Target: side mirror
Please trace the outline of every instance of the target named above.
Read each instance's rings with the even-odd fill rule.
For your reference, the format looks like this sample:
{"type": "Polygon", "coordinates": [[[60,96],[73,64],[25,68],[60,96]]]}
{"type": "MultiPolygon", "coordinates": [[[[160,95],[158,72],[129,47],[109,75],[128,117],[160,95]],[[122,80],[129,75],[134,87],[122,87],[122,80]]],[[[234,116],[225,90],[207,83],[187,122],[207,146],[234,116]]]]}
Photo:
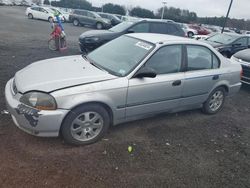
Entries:
{"type": "Polygon", "coordinates": [[[134,30],[130,29],[126,32],[129,33],[134,33],[134,30]]]}
{"type": "Polygon", "coordinates": [[[145,67],[145,66],[141,68],[134,76],[134,78],[142,78],[146,77],[151,78],[155,78],[157,74],[156,74],[155,70],[149,67],[145,67]]]}

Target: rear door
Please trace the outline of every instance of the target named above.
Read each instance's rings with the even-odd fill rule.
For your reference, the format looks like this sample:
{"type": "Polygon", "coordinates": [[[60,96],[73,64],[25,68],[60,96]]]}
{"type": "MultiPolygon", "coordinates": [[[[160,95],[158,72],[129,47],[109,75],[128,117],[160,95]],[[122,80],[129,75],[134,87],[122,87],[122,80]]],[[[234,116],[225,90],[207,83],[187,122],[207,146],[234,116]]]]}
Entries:
{"type": "Polygon", "coordinates": [[[170,46],[166,46],[161,48],[146,62],[144,66],[150,67],[156,71],[157,75],[155,78],[132,78],[129,80],[129,84],[127,100],[126,115],[128,118],[160,112],[167,111],[179,107],[182,88],[182,83],[184,78],[184,74],[182,71],[182,63],[183,61],[182,56],[182,45],[172,45],[170,46]]]}
{"type": "Polygon", "coordinates": [[[221,76],[221,71],[219,68],[220,63],[219,59],[211,50],[206,47],[198,45],[186,45],[186,64],[185,79],[183,85],[182,100],[181,104],[185,106],[193,104],[201,104],[206,100],[209,93],[217,82],[221,79],[222,75],[221,76]]]}
{"type": "Polygon", "coordinates": [[[31,14],[32,14],[34,18],[39,18],[39,7],[32,7],[30,8],[31,10],[31,14]]]}
{"type": "Polygon", "coordinates": [[[78,13],[78,18],[80,23],[83,24],[88,24],[88,22],[87,11],[80,11],[76,12],[78,13]]]}

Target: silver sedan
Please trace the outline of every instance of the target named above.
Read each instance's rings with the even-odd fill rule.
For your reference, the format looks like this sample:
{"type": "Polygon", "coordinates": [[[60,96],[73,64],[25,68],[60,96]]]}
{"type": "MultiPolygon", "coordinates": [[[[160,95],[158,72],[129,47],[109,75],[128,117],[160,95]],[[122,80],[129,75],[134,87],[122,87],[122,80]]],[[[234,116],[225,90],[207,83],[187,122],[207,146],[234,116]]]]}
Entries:
{"type": "Polygon", "coordinates": [[[129,121],[143,118],[164,112],[176,112],[189,109],[201,108],[206,114],[215,114],[222,109],[226,96],[237,93],[241,86],[240,78],[241,70],[240,64],[225,58],[209,45],[189,39],[159,34],[129,34],[120,37],[102,46],[86,56],[78,55],[44,60],[34,63],[19,71],[15,75],[7,84],[5,90],[6,104],[15,124],[25,132],[38,136],[57,136],[61,134],[68,143],[79,145],[93,143],[102,137],[110,125],[115,125],[129,121]]]}

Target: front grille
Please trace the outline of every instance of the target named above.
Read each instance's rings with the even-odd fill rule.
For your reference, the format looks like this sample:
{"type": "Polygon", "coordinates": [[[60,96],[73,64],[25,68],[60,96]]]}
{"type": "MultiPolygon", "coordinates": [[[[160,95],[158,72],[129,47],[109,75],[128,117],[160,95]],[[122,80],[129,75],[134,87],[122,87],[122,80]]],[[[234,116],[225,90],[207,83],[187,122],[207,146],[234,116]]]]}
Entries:
{"type": "Polygon", "coordinates": [[[243,76],[246,77],[250,78],[250,67],[245,65],[242,65],[243,72],[243,76]]]}
{"type": "Polygon", "coordinates": [[[16,85],[15,80],[13,80],[12,89],[15,96],[18,92],[16,85]]]}

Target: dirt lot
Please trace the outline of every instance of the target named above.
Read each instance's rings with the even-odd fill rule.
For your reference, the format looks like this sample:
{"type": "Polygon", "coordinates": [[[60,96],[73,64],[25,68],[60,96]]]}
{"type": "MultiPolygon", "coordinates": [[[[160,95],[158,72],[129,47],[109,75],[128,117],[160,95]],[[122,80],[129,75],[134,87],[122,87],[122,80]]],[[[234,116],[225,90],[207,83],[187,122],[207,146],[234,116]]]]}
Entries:
{"type": "MultiPolygon", "coordinates": [[[[112,128],[103,140],[95,144],[82,147],[74,147],[64,144],[60,138],[38,138],[29,135],[16,128],[10,117],[5,115],[0,115],[0,187],[137,187],[196,187],[200,188],[213,187],[239,188],[250,187],[250,87],[244,86],[238,94],[232,98],[228,98],[223,111],[213,116],[204,115],[198,110],[166,115],[125,124],[112,128]],[[128,145],[132,145],[135,150],[131,155],[127,152],[128,145]]],[[[48,35],[50,31],[49,25],[46,21],[28,20],[24,14],[24,8],[18,7],[0,7],[0,111],[5,109],[4,94],[4,87],[8,79],[14,76],[16,71],[37,60],[64,55],[78,54],[78,36],[87,28],[71,26],[73,24],[65,24],[65,29],[68,36],[68,51],[63,53],[49,51],[47,45],[48,35]]]]}

